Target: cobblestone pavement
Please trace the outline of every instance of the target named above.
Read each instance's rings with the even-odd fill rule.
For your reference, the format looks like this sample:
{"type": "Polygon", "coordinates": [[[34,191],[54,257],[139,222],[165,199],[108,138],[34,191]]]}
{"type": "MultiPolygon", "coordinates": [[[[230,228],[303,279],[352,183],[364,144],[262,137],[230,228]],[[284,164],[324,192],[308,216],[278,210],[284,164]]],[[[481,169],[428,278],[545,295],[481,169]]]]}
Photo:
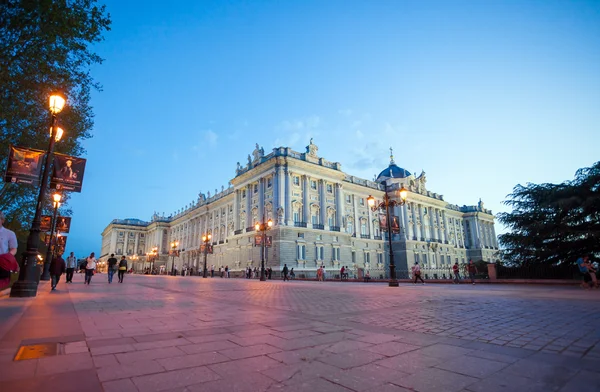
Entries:
{"type": "MultiPolygon", "coordinates": [[[[106,275],[96,275],[90,287],[82,284],[83,276],[76,276],[75,283],[48,294],[45,285],[37,299],[24,305],[21,319],[12,320],[0,342],[0,383],[2,391],[312,391],[576,391],[597,391],[600,384],[600,292],[570,287],[499,285],[402,285],[398,289],[375,283],[250,281],[243,279],[184,277],[126,276],[124,284],[106,284],[106,275]],[[12,360],[20,345],[61,342],[58,355],[19,361],[12,360]]],[[[10,308],[13,315],[18,299],[1,298],[0,311],[10,308]]]]}

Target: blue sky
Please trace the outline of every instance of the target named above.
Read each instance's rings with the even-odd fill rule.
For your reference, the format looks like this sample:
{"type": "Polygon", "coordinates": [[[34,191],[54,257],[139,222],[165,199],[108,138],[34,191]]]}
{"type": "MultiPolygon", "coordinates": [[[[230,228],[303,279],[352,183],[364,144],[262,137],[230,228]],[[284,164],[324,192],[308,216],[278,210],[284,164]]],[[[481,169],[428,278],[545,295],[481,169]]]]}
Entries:
{"type": "Polygon", "coordinates": [[[85,141],[87,164],[83,192],[72,196],[73,228],[66,248],[79,256],[100,251],[102,230],[115,218],[137,218],[148,220],[154,211],[169,214],[196,199],[199,191],[213,193],[232,178],[236,167],[259,143],[267,152],[279,145],[302,151],[312,136],[323,158],[342,163],[343,171],[368,179],[388,166],[390,145],[394,148],[396,163],[412,172],[426,170],[429,190],[443,194],[448,203],[474,205],[480,198],[495,212],[507,210],[501,203],[517,183],[560,182],[572,178],[576,170],[598,161],[597,147],[600,143],[600,1],[588,1],[182,1],[162,2],[105,0],[113,21],[112,29],[95,49],[106,61],[91,71],[105,89],[92,95],[96,119],[92,139],[85,141]]]}

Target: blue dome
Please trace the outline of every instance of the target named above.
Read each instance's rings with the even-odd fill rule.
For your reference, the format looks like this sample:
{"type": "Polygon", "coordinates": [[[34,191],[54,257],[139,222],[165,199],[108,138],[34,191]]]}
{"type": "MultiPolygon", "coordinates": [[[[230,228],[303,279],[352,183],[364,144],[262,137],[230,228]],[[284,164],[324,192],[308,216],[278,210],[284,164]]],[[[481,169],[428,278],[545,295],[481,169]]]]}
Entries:
{"type": "Polygon", "coordinates": [[[391,163],[388,168],[385,169],[378,175],[377,180],[383,179],[386,178],[403,178],[407,177],[411,175],[411,173],[405,169],[399,167],[393,163],[391,163]]]}

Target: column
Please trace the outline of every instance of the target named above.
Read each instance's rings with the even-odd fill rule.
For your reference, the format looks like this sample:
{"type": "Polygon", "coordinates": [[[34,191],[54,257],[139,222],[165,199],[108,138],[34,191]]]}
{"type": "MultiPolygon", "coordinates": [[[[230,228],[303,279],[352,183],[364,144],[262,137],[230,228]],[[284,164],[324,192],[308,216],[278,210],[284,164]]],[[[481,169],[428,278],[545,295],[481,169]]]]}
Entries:
{"type": "MultiPolygon", "coordinates": [[[[285,175],[283,166],[279,165],[276,170],[277,176],[277,184],[278,184],[276,189],[278,194],[278,203],[277,207],[284,207],[284,216],[278,218],[279,223],[283,224],[285,222],[285,213],[288,213],[286,204],[285,203],[285,175]],[[280,219],[284,219],[282,222],[280,219]]],[[[277,211],[277,208],[274,210],[277,211]]]]}
{"type": "Polygon", "coordinates": [[[420,234],[419,227],[417,221],[417,215],[418,211],[416,210],[417,208],[417,204],[413,202],[411,204],[412,217],[413,221],[413,225],[414,239],[419,240],[420,240],[420,234]]]}
{"type": "Polygon", "coordinates": [[[412,225],[409,225],[408,216],[408,211],[407,204],[404,204],[401,209],[402,209],[404,227],[405,231],[405,236],[407,240],[411,240],[413,235],[412,230],[412,225]]]}
{"type": "Polygon", "coordinates": [[[235,189],[234,190],[234,199],[233,212],[234,230],[239,230],[240,228],[240,221],[239,214],[240,216],[239,209],[239,190],[235,189]]]}
{"type": "Polygon", "coordinates": [[[344,202],[343,198],[342,185],[341,183],[337,183],[336,185],[335,183],[335,192],[336,214],[336,220],[335,225],[339,226],[341,232],[341,228],[343,221],[343,208],[344,202]]]}
{"type": "Polygon", "coordinates": [[[320,223],[324,225],[328,225],[327,218],[327,205],[326,200],[325,181],[322,179],[320,179],[318,185],[319,183],[319,187],[320,209],[320,223]]]}
{"type": "Polygon", "coordinates": [[[245,226],[247,227],[242,228],[245,233],[246,228],[250,227],[254,224],[252,221],[251,207],[252,193],[252,185],[247,183],[246,188],[246,219],[245,226]]]}
{"type": "Polygon", "coordinates": [[[357,238],[360,238],[361,231],[360,230],[360,222],[359,218],[358,209],[357,197],[354,193],[352,196],[353,206],[353,212],[355,229],[354,231],[357,238]]]}
{"type": "Polygon", "coordinates": [[[287,166],[284,171],[285,177],[285,201],[286,205],[285,210],[285,220],[287,223],[287,225],[293,225],[292,197],[292,186],[291,179],[292,173],[287,166]]]}
{"type": "Polygon", "coordinates": [[[137,255],[138,253],[139,236],[140,234],[136,232],[135,240],[134,245],[134,254],[137,255]]]}
{"type": "Polygon", "coordinates": [[[436,212],[434,207],[429,207],[429,211],[430,231],[430,238],[434,240],[437,240],[437,233],[435,227],[436,218],[435,216],[436,212]]]}
{"type": "Polygon", "coordinates": [[[229,237],[229,215],[229,211],[230,209],[228,204],[226,204],[225,207],[225,238],[229,237]]]}
{"type": "Polygon", "coordinates": [[[438,228],[437,229],[437,239],[442,242],[443,242],[442,229],[442,215],[440,210],[439,209],[435,209],[436,216],[435,214],[435,216],[438,228]]]}
{"type": "Polygon", "coordinates": [[[443,224],[444,225],[443,236],[443,241],[446,242],[444,243],[449,242],[448,237],[448,229],[447,218],[445,212],[446,211],[441,211],[443,224]]]}
{"type": "Polygon", "coordinates": [[[424,221],[423,216],[423,209],[421,205],[419,203],[417,206],[421,224],[420,237],[424,239],[427,239],[424,221]]]}
{"type": "Polygon", "coordinates": [[[306,175],[302,175],[302,188],[303,192],[302,196],[303,204],[303,222],[307,223],[307,227],[313,227],[308,224],[311,223],[310,218],[310,209],[309,188],[309,184],[310,178],[306,175]]]}
{"type": "Polygon", "coordinates": [[[372,239],[374,238],[373,217],[371,208],[369,208],[367,209],[368,213],[368,218],[367,216],[368,221],[367,223],[369,238],[372,239]]]}
{"type": "MultiPolygon", "coordinates": [[[[264,178],[260,178],[259,180],[258,189],[258,219],[261,220],[263,219],[265,211],[264,207],[265,201],[265,193],[264,178]]],[[[254,221],[253,224],[255,223],[254,221]]]]}

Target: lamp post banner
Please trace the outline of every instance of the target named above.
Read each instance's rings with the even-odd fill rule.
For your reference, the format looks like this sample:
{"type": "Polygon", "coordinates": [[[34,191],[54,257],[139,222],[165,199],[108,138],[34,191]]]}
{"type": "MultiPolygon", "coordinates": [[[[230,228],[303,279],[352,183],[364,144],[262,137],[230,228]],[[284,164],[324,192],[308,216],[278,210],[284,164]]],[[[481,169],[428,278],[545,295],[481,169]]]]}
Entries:
{"type": "Polygon", "coordinates": [[[52,216],[46,215],[42,215],[41,220],[40,227],[40,231],[43,232],[48,232],[51,230],[52,220],[52,216]]]}
{"type": "Polygon", "coordinates": [[[71,219],[71,217],[66,217],[60,216],[57,218],[56,229],[57,231],[63,233],[69,233],[70,229],[71,219]]]}
{"type": "Polygon", "coordinates": [[[398,216],[392,216],[392,223],[391,221],[392,232],[397,234],[398,233],[400,232],[399,220],[398,216]]]}
{"type": "Polygon", "coordinates": [[[42,167],[42,160],[46,152],[32,149],[13,146],[11,145],[9,150],[9,154],[4,179],[5,182],[30,184],[35,186],[39,186],[42,167]]]}
{"type": "Polygon", "coordinates": [[[387,218],[385,214],[379,214],[380,230],[380,231],[385,232],[387,232],[388,229],[387,224],[387,218]]]}
{"type": "Polygon", "coordinates": [[[66,247],[67,237],[65,236],[58,236],[56,239],[56,253],[64,253],[66,247]]]}
{"type": "Polygon", "coordinates": [[[86,159],[69,156],[55,153],[54,156],[53,169],[51,179],[51,188],[66,191],[81,192],[86,162],[86,159]]]}

